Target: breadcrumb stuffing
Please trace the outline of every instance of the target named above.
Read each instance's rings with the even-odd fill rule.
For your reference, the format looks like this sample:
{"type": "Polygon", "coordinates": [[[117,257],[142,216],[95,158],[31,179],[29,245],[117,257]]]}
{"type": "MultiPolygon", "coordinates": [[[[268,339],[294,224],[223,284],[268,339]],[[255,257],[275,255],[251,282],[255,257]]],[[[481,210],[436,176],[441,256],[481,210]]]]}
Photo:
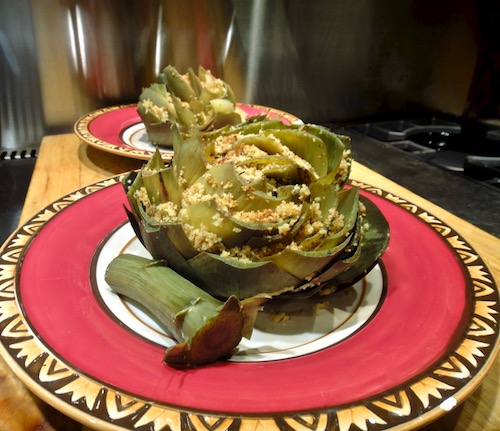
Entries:
{"type": "MultiPolygon", "coordinates": [[[[309,183],[319,177],[310,163],[297,155],[271,134],[265,135],[272,140],[272,153],[268,153],[253,143],[251,138],[258,135],[234,133],[217,137],[206,148],[207,171],[202,177],[204,181],[196,181],[188,187],[182,170],[176,174],[182,193],[180,206],[170,202],[152,206],[145,189],[137,190],[137,196],[149,216],[161,222],[180,222],[187,236],[196,250],[216,252],[224,257],[233,258],[243,262],[264,260],[286,249],[301,251],[312,251],[331,235],[341,231],[345,224],[343,215],[335,208],[321,208],[325,199],[319,195],[312,199],[309,183]],[[268,245],[257,247],[247,245],[227,247],[224,240],[212,231],[237,235],[250,226],[262,225],[262,229],[255,228],[255,236],[268,245]],[[291,165],[308,172],[304,182],[294,184],[280,183],[280,175],[267,176],[267,172],[291,165]],[[193,223],[185,209],[204,202],[217,210],[202,223],[193,223]],[[236,184],[232,181],[222,182],[210,174],[210,169],[225,163],[231,163],[238,178],[236,184]],[[284,199],[274,207],[261,208],[262,197],[268,194],[270,199],[284,199]],[[227,219],[234,225],[229,233],[220,230],[227,219]],[[252,206],[255,200],[258,206],[252,206]]],[[[350,150],[345,150],[336,176],[348,175],[350,164],[350,150]]],[[[146,103],[148,109],[153,107],[146,103]]]]}

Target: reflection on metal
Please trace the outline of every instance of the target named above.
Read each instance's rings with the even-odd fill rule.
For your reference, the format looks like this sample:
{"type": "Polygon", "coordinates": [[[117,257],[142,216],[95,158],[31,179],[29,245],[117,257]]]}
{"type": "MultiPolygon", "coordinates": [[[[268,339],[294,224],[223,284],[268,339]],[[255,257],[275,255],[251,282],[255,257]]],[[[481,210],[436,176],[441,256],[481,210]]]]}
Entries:
{"type": "Polygon", "coordinates": [[[182,71],[200,64],[230,83],[240,102],[264,104],[288,111],[308,121],[343,121],[389,112],[398,112],[420,107],[457,114],[463,113],[476,61],[478,47],[475,2],[471,0],[419,1],[405,0],[397,2],[362,0],[354,3],[337,0],[318,0],[314,2],[276,0],[221,0],[216,2],[205,0],[15,0],[0,0],[0,112],[1,144],[3,148],[37,144],[43,133],[69,131],[76,119],[92,110],[121,103],[134,103],[143,87],[154,81],[160,70],[170,63],[182,71]]]}

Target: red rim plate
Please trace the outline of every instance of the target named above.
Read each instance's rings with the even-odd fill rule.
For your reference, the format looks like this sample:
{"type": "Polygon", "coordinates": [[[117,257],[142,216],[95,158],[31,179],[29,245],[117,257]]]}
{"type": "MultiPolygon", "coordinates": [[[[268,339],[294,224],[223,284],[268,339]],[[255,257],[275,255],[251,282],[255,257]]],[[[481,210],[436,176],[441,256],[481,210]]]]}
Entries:
{"type": "MultiPolygon", "coordinates": [[[[77,136],[88,144],[94,147],[107,152],[136,159],[147,160],[152,156],[153,151],[145,149],[134,148],[122,139],[123,132],[128,128],[142,122],[137,112],[137,104],[120,105],[99,109],[85,115],[78,119],[74,126],[74,130],[77,136]]],[[[266,114],[271,118],[279,119],[287,124],[294,123],[301,123],[300,119],[293,115],[278,109],[254,104],[245,104],[237,103],[237,108],[245,114],[246,118],[257,115],[266,114]]],[[[171,158],[171,151],[166,151],[164,158],[171,158]]]]}
{"type": "Polygon", "coordinates": [[[361,421],[368,430],[405,424],[410,428],[418,416],[431,418],[444,413],[442,403],[450,398],[459,403],[479,383],[498,349],[498,298],[493,279],[477,254],[452,230],[434,217],[405,201],[367,185],[355,183],[380,209],[389,221],[391,232],[390,244],[381,262],[385,270],[387,290],[384,301],[371,321],[353,336],[324,350],[298,358],[264,363],[223,362],[195,370],[179,371],[162,364],[163,349],[132,334],[108,316],[94,296],[89,275],[94,254],[106,236],[127,219],[122,207],[126,200],[121,186],[116,178],[67,196],[34,218],[4,245],[0,263],[13,265],[12,278],[3,277],[14,296],[6,299],[13,309],[7,321],[5,309],[1,319],[3,349],[8,361],[28,382],[65,412],[83,421],[98,417],[105,424],[112,423],[118,396],[135,400],[133,410],[121,418],[120,427],[132,429],[143,423],[155,430],[157,422],[146,414],[152,410],[181,424],[183,416],[198,415],[252,422],[267,417],[276,428],[282,419],[303,415],[318,421],[361,421]],[[86,387],[81,396],[88,401],[105,397],[98,410],[92,403],[75,403],[75,387],[86,387]],[[46,366],[53,361],[57,365],[52,369],[71,370],[48,379],[46,366]],[[28,344],[43,360],[36,361],[25,354],[28,344]],[[362,408],[364,413],[359,419],[353,413],[362,408]],[[13,320],[20,324],[11,330],[13,320]]]}

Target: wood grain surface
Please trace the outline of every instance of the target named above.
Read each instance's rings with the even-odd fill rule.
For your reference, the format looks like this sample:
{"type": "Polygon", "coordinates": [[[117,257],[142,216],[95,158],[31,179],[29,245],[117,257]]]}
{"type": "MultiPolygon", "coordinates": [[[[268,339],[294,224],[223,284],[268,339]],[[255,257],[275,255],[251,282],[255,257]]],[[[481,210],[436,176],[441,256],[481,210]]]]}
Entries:
{"type": "MultiPolygon", "coordinates": [[[[59,198],[82,187],[130,170],[139,168],[145,162],[108,153],[83,143],[73,134],[46,136],[42,142],[35,168],[22,213],[20,223],[22,224],[47,205],[59,198]]],[[[48,406],[31,394],[22,385],[0,359],[0,430],[29,430],[33,429],[54,430],[74,430],[83,428],[48,406]],[[3,420],[10,421],[7,425],[3,420]]],[[[464,221],[360,164],[354,163],[351,175],[352,179],[372,185],[403,198],[429,212],[457,231],[481,256],[494,276],[498,286],[500,279],[500,243],[499,239],[464,221]]],[[[434,422],[421,428],[426,431],[500,431],[500,360],[498,356],[480,387],[463,403],[434,422]]],[[[491,217],[499,217],[496,213],[491,217]]]]}

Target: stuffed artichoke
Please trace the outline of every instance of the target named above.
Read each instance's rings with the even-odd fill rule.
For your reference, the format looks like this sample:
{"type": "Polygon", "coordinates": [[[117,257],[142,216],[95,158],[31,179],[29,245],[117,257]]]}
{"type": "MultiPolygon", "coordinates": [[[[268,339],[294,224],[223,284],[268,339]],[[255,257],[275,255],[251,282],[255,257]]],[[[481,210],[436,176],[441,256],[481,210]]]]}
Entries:
{"type": "Polygon", "coordinates": [[[167,66],[158,77],[158,82],[144,88],[139,98],[137,111],[147,130],[149,140],[155,144],[165,146],[172,146],[172,128],[174,124],[185,137],[196,131],[207,131],[231,124],[241,123],[241,116],[236,112],[235,97],[229,85],[222,80],[213,76],[211,72],[200,66],[197,74],[190,68],[186,74],[180,74],[174,66],[167,66]]]}
{"type": "Polygon", "coordinates": [[[350,139],[320,126],[310,124],[288,125],[273,120],[252,119],[245,122],[183,139],[177,127],[172,128],[173,160],[166,166],[158,151],[139,172],[130,172],[123,181],[130,205],[129,216],[138,237],[155,260],[163,261],[176,272],[219,300],[234,297],[239,299],[286,294],[312,294],[354,281],[371,268],[386,248],[388,240],[388,227],[384,217],[370,201],[361,198],[356,188],[346,187],[351,165],[350,139]]]}

